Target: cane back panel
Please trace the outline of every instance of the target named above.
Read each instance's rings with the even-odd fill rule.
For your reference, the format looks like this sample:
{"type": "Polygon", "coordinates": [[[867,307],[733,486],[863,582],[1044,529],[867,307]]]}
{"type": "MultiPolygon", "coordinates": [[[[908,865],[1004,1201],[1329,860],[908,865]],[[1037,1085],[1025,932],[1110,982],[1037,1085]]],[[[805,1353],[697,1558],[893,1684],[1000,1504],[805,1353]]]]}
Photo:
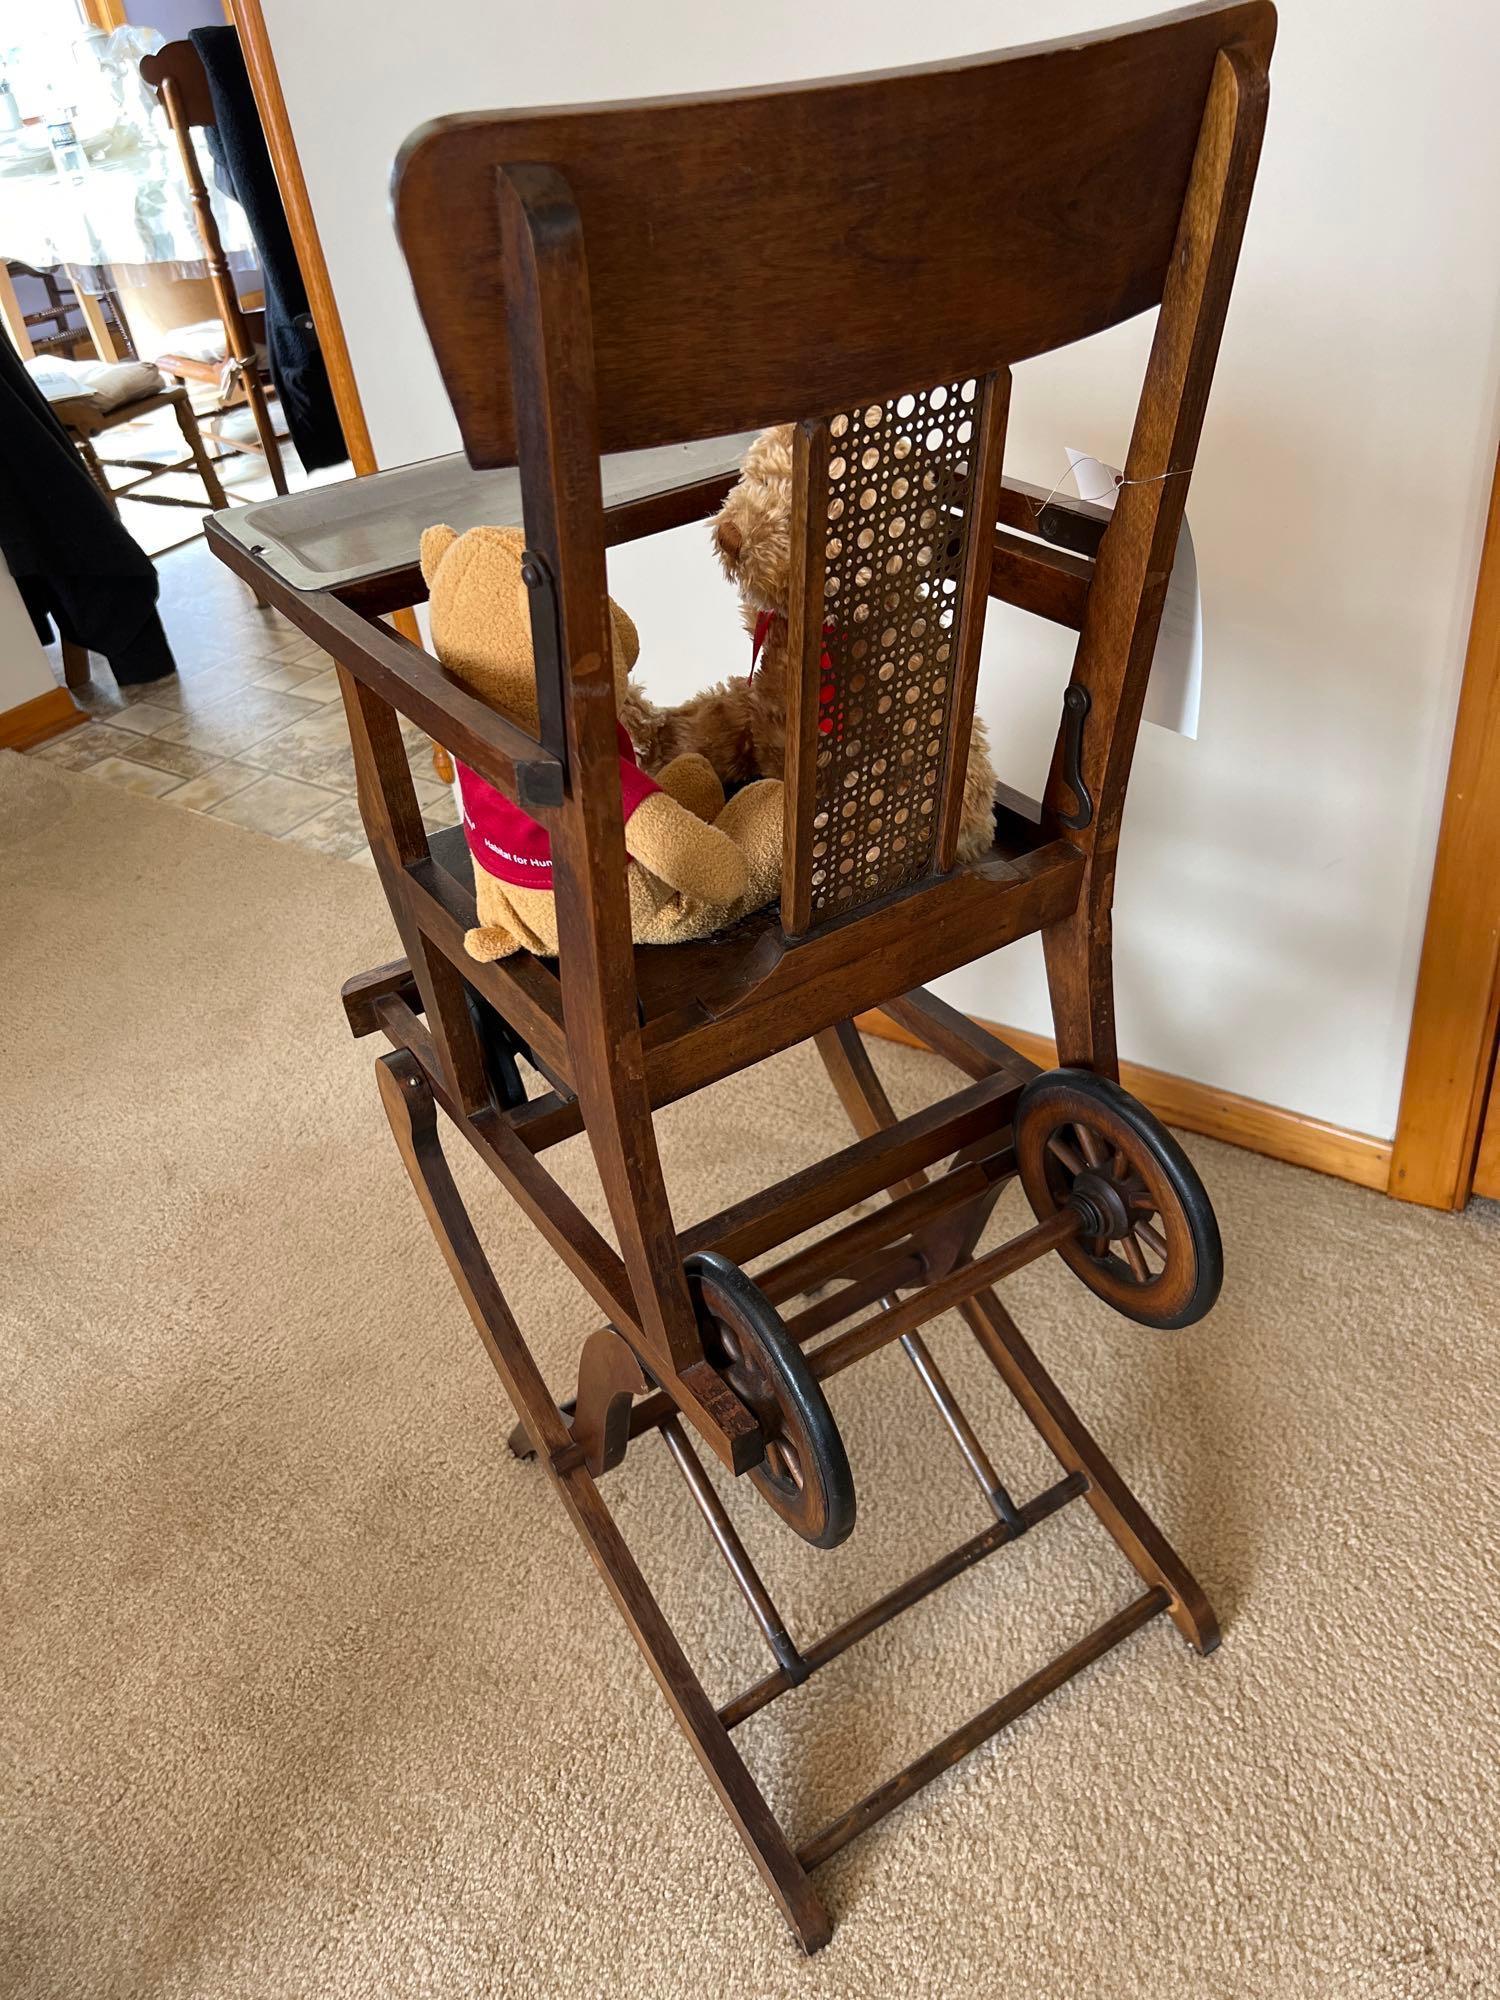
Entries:
{"type": "Polygon", "coordinates": [[[971,731],[1008,379],[993,376],[954,381],[848,409],[803,427],[797,449],[788,687],[789,781],[783,918],[795,933],[849,913],[949,865],[971,731]]]}

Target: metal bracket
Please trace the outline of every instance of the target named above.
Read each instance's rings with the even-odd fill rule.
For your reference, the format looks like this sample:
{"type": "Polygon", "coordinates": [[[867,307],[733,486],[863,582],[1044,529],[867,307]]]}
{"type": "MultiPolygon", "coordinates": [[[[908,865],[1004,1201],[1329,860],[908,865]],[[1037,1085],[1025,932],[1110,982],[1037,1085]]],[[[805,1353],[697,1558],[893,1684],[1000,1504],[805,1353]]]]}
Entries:
{"type": "Polygon", "coordinates": [[[1081,761],[1084,722],[1092,705],[1089,690],[1078,682],[1070,682],[1063,695],[1063,778],[1074,794],[1077,804],[1074,812],[1057,814],[1061,823],[1075,830],[1085,829],[1093,819],[1093,801],[1082,776],[1081,761]]]}
{"type": "Polygon", "coordinates": [[[522,551],[521,578],[531,597],[531,625],[541,739],[544,747],[566,765],[566,734],[563,719],[563,654],[560,611],[554,576],[545,558],[529,547],[522,551]]]}

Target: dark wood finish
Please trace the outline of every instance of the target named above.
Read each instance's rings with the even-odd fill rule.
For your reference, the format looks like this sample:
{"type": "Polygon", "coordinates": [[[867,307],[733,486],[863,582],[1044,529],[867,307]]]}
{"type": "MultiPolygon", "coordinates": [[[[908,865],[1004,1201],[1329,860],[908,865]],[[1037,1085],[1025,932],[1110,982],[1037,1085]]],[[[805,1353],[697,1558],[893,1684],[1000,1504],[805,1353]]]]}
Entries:
{"type": "Polygon", "coordinates": [[[1017,1090],[1006,1078],[976,1083],[948,1099],[863,1138],[822,1161],[681,1232],[684,1254],[712,1249],[738,1262],[757,1256],[887,1188],[908,1180],[921,1168],[954,1152],[977,1136],[988,1136],[995,1150],[1009,1147],[1009,1125],[1017,1090]]]}
{"type": "MultiPolygon", "coordinates": [[[[562,802],[564,783],[564,761],[449,677],[431,656],[390,628],[365,618],[330,596],[319,601],[319,618],[304,625],[336,662],[351,669],[376,696],[434,735],[486,779],[535,815],[562,802]]],[[[216,550],[229,546],[221,534],[215,536],[216,550]]],[[[215,534],[215,523],[207,523],[208,533],[215,534]]],[[[266,573],[250,568],[252,578],[266,573]]]]}
{"type": "Polygon", "coordinates": [[[589,241],[588,325],[595,354],[603,450],[755,428],[793,415],[836,409],[849,389],[875,398],[918,383],[960,379],[1070,343],[1156,305],[1162,297],[1213,69],[1223,47],[1237,43],[1263,68],[1271,53],[1276,15],[1267,0],[1189,8],[1162,20],[1059,43],[872,75],[697,97],[441,118],[408,140],[395,172],[396,225],[470,458],[477,466],[515,463],[521,434],[503,339],[502,239],[493,194],[497,172],[515,162],[549,162],[565,180],[589,241]],[[747,315],[750,281],[776,271],[776,312],[747,315]],[[725,329],[736,328],[732,366],[725,363],[725,329]]]}
{"type": "Polygon", "coordinates": [[[589,1336],[581,1351],[572,1436],[590,1473],[597,1478],[623,1460],[628,1440],[632,1399],[648,1390],[649,1382],[628,1345],[612,1327],[602,1327],[589,1336]]]}
{"type": "MultiPolygon", "coordinates": [[[[142,80],[157,92],[176,142],[219,315],[224,328],[231,388],[227,398],[221,394],[221,411],[242,396],[251,410],[259,445],[278,495],[288,493],[286,476],[254,346],[226,258],[192,138],[192,127],[216,126],[212,97],[199,54],[189,40],[172,41],[140,62],[142,80]]],[[[221,371],[216,364],[197,364],[169,353],[160,357],[164,370],[218,381],[221,371]]]]}
{"type": "MultiPolygon", "coordinates": [[[[500,175],[508,335],[521,415],[517,438],[528,544],[547,563],[556,593],[557,633],[540,629],[547,610],[532,602],[538,662],[559,656],[568,662],[568,694],[538,671],[542,740],[562,747],[573,772],[609,770],[616,756],[611,633],[605,584],[592,347],[584,313],[588,290],[581,225],[565,184],[553,168],[522,166],[500,175]]],[[[704,1365],[657,1155],[634,997],[624,841],[617,778],[612,789],[575,783],[557,815],[553,846],[562,994],[576,1089],[635,1297],[636,1317],[647,1356],[672,1377],[704,1365]]]]}
{"type": "Polygon", "coordinates": [[[1004,528],[995,530],[988,590],[991,596],[1071,629],[1080,630],[1094,571],[1090,560],[1062,551],[1045,549],[1004,528]]]}
{"type": "Polygon", "coordinates": [[[437,1135],[434,1099],[417,1065],[398,1051],[376,1064],[382,1098],[401,1157],[445,1260],[514,1407],[614,1601],[708,1777],[803,1949],[815,1952],[832,1932],[828,1914],[700,1685],[586,1468],[570,1453],[572,1438],[522,1338],[454,1184],[437,1135]]]}
{"type": "Polygon", "coordinates": [[[212,545],[338,660],[371,845],[407,956],[345,989],[351,1026],[396,1044],[379,1068],[386,1111],[426,1215],[534,1446],[721,1799],[805,1949],[829,1933],[806,1871],[1162,1609],[1201,1652],[1218,1642],[1205,1596],[1043,1369],[989,1285],[1049,1249],[1152,1239],[1087,1206],[1114,1169],[1086,1156],[1035,1227],[981,1255],[979,1237],[1016,1160],[1018,1104],[1035,1068],[925,990],[926,982],[1015,938],[1041,931],[1064,1059],[1105,1072],[1114,1067],[1109,932],[1119,822],[1153,646],[1259,146],[1274,12],[1251,0],[1052,47],[909,72],[693,100],[442,120],[412,141],[397,172],[397,214],[418,296],[474,464],[518,463],[526,538],[543,587],[531,595],[540,740],[508,728],[375,620],[410,574],[389,561],[338,591],[299,593],[224,534],[212,545]],[[605,515],[600,452],[712,435],[769,420],[796,422],[786,898],[718,938],[669,951],[631,946],[603,561],[606,545],[704,512],[723,484],[700,479],[605,515]],[[730,1744],[726,1728],[1073,1497],[1083,1497],[1143,1580],[1144,1595],[835,1821],[796,1857],[730,1744]],[[994,1526],[799,1652],[693,1449],[685,1424],[811,1540],[853,1519],[817,1380],[898,1339],[997,1517],[994,1526]],[[1042,803],[1004,796],[990,853],[950,869],[984,599],[993,593],[1080,631],[1073,679],[1090,696],[1080,763],[1095,811],[1081,828],[1059,753],[1042,803]],[[858,1134],[849,1148],[686,1229],[677,1228],[660,1170],[653,1111],[811,1037],[858,1134]],[[1006,385],[1014,362],[1161,304],[1123,487],[1113,516],[1001,480],[1006,385]],[[716,1713],[638,1573],[595,1481],[658,1428],[775,1659],[776,1673],[716,1713]],[[544,821],[553,840],[560,956],[478,965],[462,951],[474,904],[463,857],[421,827],[396,713],[414,718],[544,821]],[[438,1104],[572,1271],[609,1324],[585,1343],[571,1425],[549,1397],[479,1247],[435,1139],[438,1104]],[[879,608],[919,619],[947,606],[948,658],[882,640],[924,729],[868,741],[910,746],[924,791],[915,846],[886,849],[878,772],[856,745],[854,636],[879,608]],[[1017,1508],[918,1328],[955,1306],[1062,1470],[1056,1486],[1017,1508]],[[851,1019],[879,1004],[972,1079],[937,1106],[898,1121],[851,1019]],[[514,1109],[496,1102],[470,1003],[477,992],[528,1042],[551,1090],[514,1109]],[[542,1165],[545,1148],[579,1132],[592,1147],[618,1250],[542,1165]],[[903,560],[877,589],[834,524],[868,511],[903,560]],[[864,844],[818,853],[817,837],[852,798],[864,844]],[[776,314],[745,315],[745,286],[770,266],[782,282],[776,314]],[[906,461],[937,518],[896,517],[906,461]],[[824,1495],[798,1510],[797,1495],[789,1443],[824,1495]],[[856,444],[880,492],[866,504],[846,462],[856,444]],[[772,1391],[757,1392],[743,1365],[748,1328],[772,1391]],[[907,548],[938,582],[904,596],[907,548]],[[944,422],[902,432],[904,397],[944,422]],[[735,1260],[772,1257],[758,1293],[735,1260]],[[745,197],[744,161],[776,162],[745,197]],[[972,384],[972,430],[951,421],[972,384]]]}
{"type": "Polygon", "coordinates": [[[958,1308],[980,1345],[1062,1466],[1084,1474],[1088,1503],[1145,1582],[1167,1591],[1172,1619],[1195,1650],[1206,1656],[1221,1642],[1218,1623],[1204,1592],[1097,1444],[1025,1340],[995,1293],[985,1290],[958,1308]]]}
{"type": "Polygon", "coordinates": [[[935,994],[917,988],[912,993],[896,996],[884,1003],[884,1011],[952,1065],[977,1079],[1003,1074],[1022,1085],[1039,1072],[1039,1067],[935,994]]]}
{"type": "Polygon", "coordinates": [[[1080,1224],[1076,1211],[1060,1211],[987,1255],[849,1329],[812,1355],[813,1373],[823,1381],[968,1299],[974,1292],[1020,1270],[1052,1250],[1061,1248],[1078,1234],[1080,1224]]]}

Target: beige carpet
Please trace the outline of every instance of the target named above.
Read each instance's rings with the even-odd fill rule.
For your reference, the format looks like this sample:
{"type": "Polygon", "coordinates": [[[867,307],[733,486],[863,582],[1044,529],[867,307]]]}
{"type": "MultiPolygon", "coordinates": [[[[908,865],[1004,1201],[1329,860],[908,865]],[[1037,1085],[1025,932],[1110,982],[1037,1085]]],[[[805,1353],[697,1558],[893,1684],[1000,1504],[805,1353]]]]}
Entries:
{"type": "MultiPolygon", "coordinates": [[[[510,1415],[422,1223],[378,1111],[370,1045],[348,1039],[336,997],[342,976],[391,955],[392,935],[372,874],[10,755],[0,757],[0,977],[11,1027],[3,1069],[4,1592],[0,1610],[0,1741],[4,1741],[0,1994],[22,1996],[334,1996],[1006,1996],[1006,2000],[1465,1997],[1499,1992],[1495,1341],[1500,1318],[1500,1213],[1441,1218],[1206,1143],[1191,1143],[1219,1206],[1231,1269],[1222,1305],[1196,1334],[1154,1337],[1111,1319],[1050,1259],[1009,1288],[1013,1309],[1202,1577],[1227,1624],[1219,1656],[1201,1663],[1160,1620],[849,1850],[820,1876],[840,1927],[819,1960],[802,1961],[703,1783],[544,1479],[503,1450],[510,1415]]],[[[797,1837],[1133,1594],[1134,1576],[1077,1506],[936,1597],[747,1727],[740,1740],[797,1837]]],[[[843,1551],[817,1556],[735,1494],[746,1537],[804,1638],[983,1524],[984,1510],[897,1350],[834,1385],[860,1490],[861,1523],[843,1551]]],[[[797,1052],[663,1119],[665,1153],[684,1220],[846,1137],[811,1057],[797,1052]]],[[[659,1444],[647,1439],[609,1488],[713,1694],[725,1695],[765,1665],[659,1444]]],[[[559,1386],[590,1320],[575,1288],[462,1158],[462,1185],[483,1200],[503,1284],[559,1386]]],[[[948,1322],[933,1339],[1021,1494],[1049,1478],[1047,1458],[948,1322]]],[[[946,1073],[928,1057],[877,1051],[899,1101],[917,1103],[946,1073]]]]}

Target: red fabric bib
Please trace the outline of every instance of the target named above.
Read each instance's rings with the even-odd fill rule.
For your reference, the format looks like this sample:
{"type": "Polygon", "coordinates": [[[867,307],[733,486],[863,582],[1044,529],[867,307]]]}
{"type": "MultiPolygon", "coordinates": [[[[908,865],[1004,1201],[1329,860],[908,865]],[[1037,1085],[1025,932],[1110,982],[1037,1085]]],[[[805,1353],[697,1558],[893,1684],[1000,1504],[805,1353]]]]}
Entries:
{"type": "MultiPolygon", "coordinates": [[[[491,876],[514,886],[551,891],[553,886],[550,836],[538,822],[457,759],[455,763],[463,807],[465,836],[472,856],[491,876]]],[[[662,788],[637,765],[635,750],[623,725],[617,724],[623,814],[626,822],[644,800],[662,788]]]]}
{"type": "MultiPolygon", "coordinates": [[[[818,727],[820,734],[827,736],[834,733],[835,726],[832,712],[837,691],[832,678],[833,664],[826,640],[835,631],[832,622],[826,622],[823,628],[825,643],[821,651],[820,664],[824,678],[820,690],[820,713],[818,727]]],[[[758,613],[753,635],[752,662],[749,678],[753,680],[767,640],[778,622],[785,622],[782,613],[763,610],[758,613]]]]}

